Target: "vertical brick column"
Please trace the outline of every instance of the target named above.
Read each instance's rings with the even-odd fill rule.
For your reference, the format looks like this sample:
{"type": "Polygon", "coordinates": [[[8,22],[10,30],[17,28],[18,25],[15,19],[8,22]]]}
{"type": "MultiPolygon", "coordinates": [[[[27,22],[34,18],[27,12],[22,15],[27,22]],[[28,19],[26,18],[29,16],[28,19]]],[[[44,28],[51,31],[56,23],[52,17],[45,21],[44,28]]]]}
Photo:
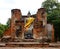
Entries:
{"type": "Polygon", "coordinates": [[[54,42],[54,28],[52,24],[52,42],[54,42]]]}
{"type": "Polygon", "coordinates": [[[47,23],[46,12],[44,8],[39,8],[41,9],[38,9],[36,16],[36,20],[38,20],[33,24],[36,24],[37,21],[37,27],[36,25],[33,25],[38,28],[33,28],[34,37],[35,39],[39,39],[40,38],[40,34],[43,35],[41,34],[46,35],[46,27],[45,27],[47,23]]]}
{"type": "Polygon", "coordinates": [[[15,23],[16,25],[15,21],[17,20],[20,20],[21,16],[21,11],[18,9],[12,9],[11,12],[12,16],[11,14],[11,35],[13,39],[15,36],[15,30],[16,32],[15,23]]]}

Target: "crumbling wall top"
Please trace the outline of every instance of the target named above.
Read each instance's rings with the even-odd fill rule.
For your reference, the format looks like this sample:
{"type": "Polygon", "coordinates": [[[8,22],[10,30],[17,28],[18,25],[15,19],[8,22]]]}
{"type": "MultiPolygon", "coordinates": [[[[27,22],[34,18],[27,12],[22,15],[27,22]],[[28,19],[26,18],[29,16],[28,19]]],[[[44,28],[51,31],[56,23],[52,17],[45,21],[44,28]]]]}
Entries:
{"type": "Polygon", "coordinates": [[[12,13],[21,12],[21,10],[19,9],[12,9],[11,11],[12,13]]]}
{"type": "Polygon", "coordinates": [[[46,11],[46,9],[45,8],[41,8],[37,10],[40,12],[41,11],[46,11]]]}

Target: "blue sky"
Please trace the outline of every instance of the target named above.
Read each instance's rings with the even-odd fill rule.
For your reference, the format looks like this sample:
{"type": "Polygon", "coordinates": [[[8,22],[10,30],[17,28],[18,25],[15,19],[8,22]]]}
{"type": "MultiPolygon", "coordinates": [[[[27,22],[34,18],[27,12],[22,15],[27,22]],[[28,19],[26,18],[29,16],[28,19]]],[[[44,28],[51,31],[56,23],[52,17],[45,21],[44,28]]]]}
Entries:
{"type": "Polygon", "coordinates": [[[31,14],[35,14],[36,13],[38,8],[40,8],[43,1],[46,1],[44,0],[0,0],[0,23],[5,24],[6,24],[7,21],[9,17],[10,19],[11,17],[11,9],[16,9],[14,8],[21,9],[22,15],[27,15],[28,11],[32,12],[31,13],[31,14]]]}

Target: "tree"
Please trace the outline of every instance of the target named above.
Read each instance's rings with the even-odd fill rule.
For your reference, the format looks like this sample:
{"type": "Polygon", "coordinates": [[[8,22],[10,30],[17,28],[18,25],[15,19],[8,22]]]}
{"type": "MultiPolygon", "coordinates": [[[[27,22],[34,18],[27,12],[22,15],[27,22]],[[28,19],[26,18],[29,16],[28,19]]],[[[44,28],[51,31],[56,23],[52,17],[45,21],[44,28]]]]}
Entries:
{"type": "Polygon", "coordinates": [[[42,7],[46,9],[47,15],[47,20],[52,23],[53,20],[57,20],[60,19],[60,2],[59,4],[58,0],[47,0],[42,3],[42,7]]]}
{"type": "Polygon", "coordinates": [[[11,27],[10,26],[11,19],[9,18],[7,22],[7,28],[11,27]]]}
{"type": "Polygon", "coordinates": [[[55,37],[58,37],[56,38],[54,39],[58,40],[56,39],[59,38],[60,40],[60,35],[59,37],[60,33],[60,2],[59,4],[58,0],[47,0],[42,3],[42,7],[46,9],[47,15],[47,20],[48,22],[53,24],[54,25],[55,33],[55,37]]]}
{"type": "Polygon", "coordinates": [[[2,37],[4,32],[6,29],[6,27],[4,26],[7,26],[0,23],[0,39],[2,37]]]}
{"type": "Polygon", "coordinates": [[[4,31],[8,29],[10,26],[10,18],[9,18],[6,24],[7,25],[4,25],[0,23],[0,39],[3,35],[4,31]]]}

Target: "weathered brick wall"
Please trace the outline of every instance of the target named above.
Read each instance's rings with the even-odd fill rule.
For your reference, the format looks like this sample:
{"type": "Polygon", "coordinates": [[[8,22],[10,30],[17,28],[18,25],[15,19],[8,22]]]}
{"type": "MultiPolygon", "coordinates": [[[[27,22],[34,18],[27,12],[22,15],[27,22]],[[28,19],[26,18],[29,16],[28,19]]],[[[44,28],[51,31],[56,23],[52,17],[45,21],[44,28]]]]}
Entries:
{"type": "Polygon", "coordinates": [[[54,42],[54,28],[52,24],[52,42],[54,42]]]}
{"type": "Polygon", "coordinates": [[[5,31],[3,35],[4,36],[11,36],[11,28],[9,28],[6,30],[5,31]]]}
{"type": "Polygon", "coordinates": [[[16,32],[15,23],[16,25],[15,21],[17,20],[20,20],[21,16],[21,11],[18,9],[14,9],[12,10],[11,11],[12,14],[11,19],[11,33],[12,37],[15,37],[15,30],[16,32]]]}
{"type": "MultiPolygon", "coordinates": [[[[45,9],[43,8],[39,8],[41,9],[38,9],[35,20],[33,23],[33,38],[38,39],[40,39],[40,36],[46,36],[47,34],[46,26],[47,22],[47,18],[45,9]]],[[[15,38],[16,34],[17,33],[15,33],[17,28],[15,27],[19,26],[23,26],[22,27],[21,29],[22,29],[20,34],[19,34],[21,38],[25,39],[24,38],[24,25],[25,25],[23,20],[21,19],[20,19],[22,15],[20,10],[18,9],[13,9],[11,12],[12,16],[11,14],[11,25],[10,23],[11,27],[3,33],[5,34],[3,35],[11,35],[11,37],[15,38]],[[16,20],[20,22],[18,23],[14,22],[17,21],[16,20]]],[[[54,28],[52,28],[52,41],[54,41],[54,28]]]]}
{"type": "Polygon", "coordinates": [[[39,39],[40,37],[40,33],[46,35],[46,30],[45,26],[47,23],[46,16],[45,12],[46,13],[44,8],[39,8],[41,9],[38,9],[36,17],[36,21],[35,19],[36,22],[34,22],[34,26],[35,26],[33,30],[34,36],[34,38],[39,39]]]}

